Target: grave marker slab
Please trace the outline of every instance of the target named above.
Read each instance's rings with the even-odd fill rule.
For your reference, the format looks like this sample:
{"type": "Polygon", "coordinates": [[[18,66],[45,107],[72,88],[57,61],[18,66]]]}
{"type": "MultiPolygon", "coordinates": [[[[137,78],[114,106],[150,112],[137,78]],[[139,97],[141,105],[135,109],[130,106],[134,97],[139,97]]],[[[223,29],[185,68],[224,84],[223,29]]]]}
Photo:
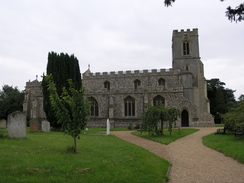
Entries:
{"type": "Polygon", "coordinates": [[[50,132],[50,122],[46,121],[48,120],[43,120],[41,124],[42,131],[45,132],[50,132]]]}
{"type": "Polygon", "coordinates": [[[0,128],[6,128],[7,126],[6,127],[7,123],[5,119],[1,119],[0,122],[0,128]]]}
{"type": "Polygon", "coordinates": [[[8,134],[10,138],[25,138],[26,136],[26,125],[27,127],[26,118],[26,114],[24,112],[20,112],[18,111],[13,113],[12,113],[8,115],[7,120],[7,126],[8,134]]]}
{"type": "Polygon", "coordinates": [[[30,120],[30,132],[38,132],[39,128],[39,120],[35,118],[34,118],[30,120]]]}

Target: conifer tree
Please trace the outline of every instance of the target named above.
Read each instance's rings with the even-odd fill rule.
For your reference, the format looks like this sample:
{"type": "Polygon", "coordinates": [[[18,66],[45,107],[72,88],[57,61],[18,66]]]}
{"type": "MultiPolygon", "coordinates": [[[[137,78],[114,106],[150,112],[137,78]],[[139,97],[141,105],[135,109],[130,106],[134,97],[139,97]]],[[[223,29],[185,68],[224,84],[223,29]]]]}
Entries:
{"type": "MultiPolygon", "coordinates": [[[[79,90],[80,89],[82,85],[81,76],[78,59],[73,55],[69,56],[66,52],[66,54],[62,53],[58,54],[54,52],[49,52],[48,55],[48,61],[46,71],[46,75],[52,75],[54,83],[55,83],[57,90],[57,95],[61,95],[63,87],[68,88],[68,84],[67,80],[70,79],[73,81],[75,90],[79,90]]],[[[43,94],[44,110],[46,114],[47,118],[47,119],[51,124],[54,127],[58,127],[56,128],[62,127],[57,123],[57,119],[54,114],[54,111],[52,110],[49,98],[50,98],[50,94],[47,88],[47,84],[45,80],[45,76],[43,76],[42,84],[43,94]]]]}

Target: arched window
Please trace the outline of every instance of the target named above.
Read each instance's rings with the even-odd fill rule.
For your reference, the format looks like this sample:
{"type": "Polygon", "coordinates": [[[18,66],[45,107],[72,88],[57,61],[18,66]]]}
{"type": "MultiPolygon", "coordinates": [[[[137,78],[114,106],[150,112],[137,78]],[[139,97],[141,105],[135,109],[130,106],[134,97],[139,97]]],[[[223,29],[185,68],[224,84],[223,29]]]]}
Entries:
{"type": "Polygon", "coordinates": [[[135,99],[130,96],[129,96],[125,98],[124,101],[125,116],[135,116],[135,99]]]}
{"type": "Polygon", "coordinates": [[[187,42],[183,42],[183,55],[189,55],[190,53],[189,46],[189,42],[185,41],[187,42]]]}
{"type": "Polygon", "coordinates": [[[153,105],[156,106],[159,104],[161,104],[165,105],[165,100],[162,96],[158,95],[155,97],[154,97],[153,101],[153,105]]]}
{"type": "Polygon", "coordinates": [[[165,86],[165,79],[161,78],[158,80],[159,87],[160,86],[165,86]]]}
{"type": "Polygon", "coordinates": [[[88,99],[90,103],[91,106],[90,111],[90,116],[92,116],[93,117],[98,116],[99,113],[98,108],[98,104],[95,98],[91,97],[88,98],[88,99]]]}
{"type": "Polygon", "coordinates": [[[141,81],[139,80],[135,80],[134,83],[134,88],[137,89],[139,89],[137,88],[141,86],[141,81]]]}
{"type": "Polygon", "coordinates": [[[107,88],[105,89],[110,90],[110,82],[106,81],[104,83],[104,88],[107,88]]]}

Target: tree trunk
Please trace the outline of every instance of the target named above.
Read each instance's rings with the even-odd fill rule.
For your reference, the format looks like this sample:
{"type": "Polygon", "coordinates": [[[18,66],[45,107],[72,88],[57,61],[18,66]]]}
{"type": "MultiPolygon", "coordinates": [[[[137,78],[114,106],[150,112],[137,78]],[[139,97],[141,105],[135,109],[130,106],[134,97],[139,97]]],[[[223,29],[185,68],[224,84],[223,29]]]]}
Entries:
{"type": "Polygon", "coordinates": [[[161,118],[161,133],[163,136],[163,120],[161,118]]]}
{"type": "Polygon", "coordinates": [[[76,145],[76,137],[73,137],[74,141],[74,145],[73,149],[74,147],[73,152],[76,153],[77,152],[76,145]]]}

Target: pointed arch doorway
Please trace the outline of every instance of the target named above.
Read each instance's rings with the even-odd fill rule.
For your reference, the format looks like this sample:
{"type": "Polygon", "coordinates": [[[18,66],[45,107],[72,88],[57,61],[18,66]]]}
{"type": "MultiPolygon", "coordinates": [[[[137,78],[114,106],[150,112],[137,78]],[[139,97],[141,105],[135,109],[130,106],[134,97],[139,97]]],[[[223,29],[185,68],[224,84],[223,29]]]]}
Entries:
{"type": "Polygon", "coordinates": [[[189,116],[188,111],[184,109],[181,114],[181,126],[184,127],[189,127],[189,116]]]}

